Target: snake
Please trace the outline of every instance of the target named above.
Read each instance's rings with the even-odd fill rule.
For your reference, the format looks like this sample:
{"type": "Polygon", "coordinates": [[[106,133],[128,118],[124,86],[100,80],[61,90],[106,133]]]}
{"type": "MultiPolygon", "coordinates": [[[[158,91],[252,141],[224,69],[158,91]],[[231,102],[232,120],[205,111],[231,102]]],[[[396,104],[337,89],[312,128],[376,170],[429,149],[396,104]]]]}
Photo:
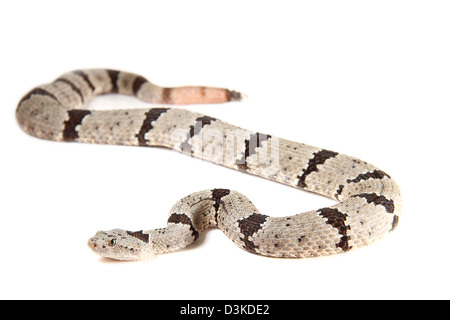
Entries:
{"type": "MultiPolygon", "coordinates": [[[[387,173],[364,161],[336,152],[241,128],[207,115],[176,107],[176,105],[215,104],[240,101],[245,95],[229,89],[200,86],[163,87],[152,83],[142,76],[129,72],[106,69],[84,69],[65,73],[52,82],[35,87],[19,101],[16,111],[16,118],[21,128],[27,133],[38,138],[63,142],[71,142],[168,148],[186,155],[337,200],[335,205],[292,215],[272,216],[261,213],[247,197],[237,191],[224,188],[216,188],[193,193],[181,199],[170,209],[166,227],[147,230],[132,231],[121,229],[99,231],[87,241],[90,249],[100,256],[117,260],[140,260],[183,249],[195,242],[203,231],[210,228],[218,228],[241,249],[260,256],[283,258],[302,258],[323,256],[347,252],[373,243],[396,229],[401,212],[402,200],[399,187],[387,173]],[[149,108],[95,110],[88,107],[93,98],[104,94],[117,94],[130,95],[150,104],[149,108]]],[[[276,194],[266,194],[275,202],[279,201],[276,194]]],[[[374,148],[381,146],[373,141],[374,148]]]]}

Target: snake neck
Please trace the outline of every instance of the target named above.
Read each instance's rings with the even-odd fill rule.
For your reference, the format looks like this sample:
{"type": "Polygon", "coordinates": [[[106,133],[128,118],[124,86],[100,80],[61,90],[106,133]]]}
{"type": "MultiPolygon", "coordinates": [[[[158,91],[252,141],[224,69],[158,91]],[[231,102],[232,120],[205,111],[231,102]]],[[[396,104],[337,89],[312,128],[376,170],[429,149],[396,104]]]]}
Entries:
{"type": "Polygon", "coordinates": [[[171,208],[166,228],[155,229],[144,232],[148,237],[148,252],[154,255],[168,253],[180,250],[188,246],[197,240],[203,230],[217,226],[216,220],[221,197],[226,195],[231,191],[224,189],[216,189],[212,190],[206,190],[195,193],[181,199],[171,208]]]}
{"type": "Polygon", "coordinates": [[[191,233],[187,233],[183,225],[178,226],[174,225],[167,228],[161,228],[145,231],[144,233],[148,234],[149,238],[147,246],[142,247],[141,258],[144,259],[150,256],[164,254],[177,251],[182,249],[188,246],[194,242],[198,237],[198,232],[195,236],[191,233]]]}

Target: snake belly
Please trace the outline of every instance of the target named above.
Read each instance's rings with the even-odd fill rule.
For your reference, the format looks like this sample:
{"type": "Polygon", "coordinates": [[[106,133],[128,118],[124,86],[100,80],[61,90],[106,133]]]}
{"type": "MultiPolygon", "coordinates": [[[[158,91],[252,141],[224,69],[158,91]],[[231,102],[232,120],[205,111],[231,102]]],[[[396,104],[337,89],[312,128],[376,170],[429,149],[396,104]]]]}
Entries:
{"type": "Polygon", "coordinates": [[[193,243],[204,229],[218,227],[239,247],[254,254],[272,257],[297,258],[336,254],[369,245],[397,228],[401,209],[401,195],[398,186],[388,174],[364,161],[329,150],[287,140],[270,135],[241,128],[212,117],[171,106],[181,104],[220,103],[241,100],[241,93],[226,89],[196,86],[168,88],[157,86],[142,76],[127,72],[102,69],[88,69],[66,73],[50,83],[38,86],[25,95],[19,103],[16,112],[17,121],[25,132],[39,138],[58,141],[171,148],[190,156],[213,162],[223,166],[336,199],[339,204],[294,215],[272,217],[259,212],[252,202],[239,192],[221,188],[196,192],[178,201],[171,209],[166,227],[152,230],[129,231],[121,229],[97,232],[87,243],[99,255],[120,260],[141,260],[153,255],[177,251],[193,243]],[[159,105],[148,109],[88,110],[87,105],[95,96],[109,93],[132,95],[143,101],[159,105]]]}

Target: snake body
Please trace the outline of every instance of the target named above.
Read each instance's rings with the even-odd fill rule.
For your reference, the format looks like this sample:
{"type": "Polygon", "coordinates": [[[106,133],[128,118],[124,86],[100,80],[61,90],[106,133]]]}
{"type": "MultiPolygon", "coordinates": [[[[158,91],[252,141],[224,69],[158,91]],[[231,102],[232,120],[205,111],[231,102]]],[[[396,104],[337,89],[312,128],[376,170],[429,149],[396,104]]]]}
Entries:
{"type": "Polygon", "coordinates": [[[165,147],[231,168],[336,199],[340,202],[330,207],[282,217],[273,217],[260,213],[250,200],[238,192],[221,188],[196,192],[178,201],[171,209],[166,227],[144,231],[130,231],[119,229],[98,232],[87,242],[92,250],[102,256],[120,260],[140,260],[153,255],[177,251],[193,243],[206,228],[217,227],[239,247],[252,253],[272,257],[298,258],[336,254],[368,245],[394,230],[398,224],[401,208],[400,189],[389,175],[364,161],[329,150],[315,147],[240,128],[206,115],[167,106],[144,109],[90,110],[85,106],[96,95],[111,93],[133,95],[144,101],[157,104],[219,103],[240,100],[242,94],[227,89],[204,87],[188,87],[166,88],[154,85],[142,76],[126,72],[101,69],[70,71],[50,83],[36,87],[23,97],[17,106],[16,117],[22,129],[33,136],[50,140],[105,144],[165,147]]]}

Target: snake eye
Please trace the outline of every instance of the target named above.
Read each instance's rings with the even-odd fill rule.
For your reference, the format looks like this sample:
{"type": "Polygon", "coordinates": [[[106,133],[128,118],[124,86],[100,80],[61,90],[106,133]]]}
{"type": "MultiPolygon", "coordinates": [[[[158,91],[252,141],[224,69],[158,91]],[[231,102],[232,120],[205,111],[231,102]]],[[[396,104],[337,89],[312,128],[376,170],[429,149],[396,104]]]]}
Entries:
{"type": "Polygon", "coordinates": [[[116,242],[115,238],[114,240],[113,238],[109,243],[110,246],[115,246],[116,242]]]}

